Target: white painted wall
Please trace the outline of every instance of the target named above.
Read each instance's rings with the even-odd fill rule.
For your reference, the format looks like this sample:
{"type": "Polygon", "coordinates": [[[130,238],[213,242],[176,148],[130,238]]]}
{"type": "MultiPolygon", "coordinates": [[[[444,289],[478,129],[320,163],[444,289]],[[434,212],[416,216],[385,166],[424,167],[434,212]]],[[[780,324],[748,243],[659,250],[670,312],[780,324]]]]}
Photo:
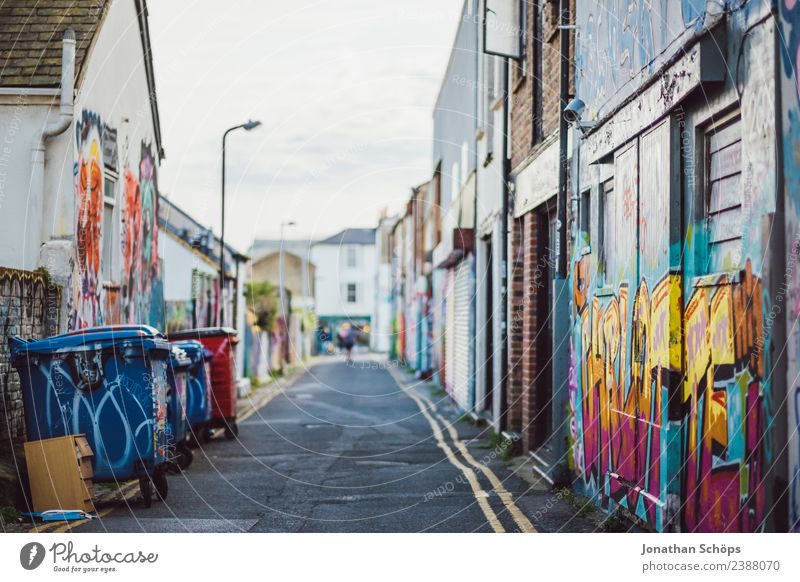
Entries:
{"type": "Polygon", "coordinates": [[[376,246],[370,245],[315,244],[311,251],[311,260],[316,265],[315,288],[315,298],[317,316],[357,317],[372,316],[375,307],[377,264],[376,246]],[[354,304],[347,302],[347,283],[355,283],[357,287],[357,300],[354,304]],[[356,255],[356,267],[348,267],[347,262],[348,248],[354,248],[356,255]]]}
{"type": "Polygon", "coordinates": [[[375,351],[383,353],[389,352],[393,338],[392,321],[392,297],[391,293],[392,279],[392,275],[391,264],[386,263],[382,263],[378,265],[377,274],[377,298],[375,308],[375,314],[372,321],[371,348],[375,351]]]}
{"type": "Polygon", "coordinates": [[[218,270],[196,254],[162,229],[159,233],[159,253],[165,263],[162,273],[164,288],[164,301],[190,301],[192,297],[192,272],[195,268],[202,273],[217,277],[218,270]]]}
{"type": "MultiPolygon", "coordinates": [[[[0,95],[0,175],[0,266],[31,270],[38,266],[38,251],[41,240],[41,232],[31,232],[29,218],[31,163],[31,156],[36,136],[46,124],[49,118],[55,119],[58,114],[58,98],[26,95],[0,95]],[[52,116],[48,114],[51,100],[54,104],[52,116]]],[[[58,162],[49,151],[46,162],[51,166],[58,162]]]]}

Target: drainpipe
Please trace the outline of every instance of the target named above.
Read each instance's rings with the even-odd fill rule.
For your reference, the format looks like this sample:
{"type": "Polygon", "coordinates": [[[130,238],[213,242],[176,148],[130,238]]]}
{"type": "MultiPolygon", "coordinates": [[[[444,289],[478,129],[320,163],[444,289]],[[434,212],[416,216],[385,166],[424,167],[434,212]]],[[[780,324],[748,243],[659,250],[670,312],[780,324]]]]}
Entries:
{"type": "Polygon", "coordinates": [[[502,197],[502,230],[500,256],[501,260],[500,279],[501,322],[500,371],[500,385],[493,388],[500,393],[495,392],[495,397],[499,399],[499,414],[494,420],[498,434],[507,428],[507,387],[510,382],[509,373],[510,369],[508,361],[509,351],[509,311],[508,307],[509,289],[509,228],[510,198],[511,194],[510,183],[511,164],[509,143],[511,127],[509,118],[510,114],[510,89],[511,59],[503,58],[503,137],[501,152],[502,158],[502,178],[503,182],[502,197]]]}
{"type": "MultiPolygon", "coordinates": [[[[32,160],[30,191],[30,203],[27,223],[31,228],[31,232],[43,242],[50,238],[49,225],[43,219],[43,213],[45,209],[45,191],[44,178],[46,143],[48,139],[62,134],[70,127],[73,119],[74,109],[75,57],[76,40],[74,31],[69,29],[64,32],[62,48],[62,64],[60,110],[58,118],[45,126],[41,134],[37,137],[32,150],[32,160]]],[[[25,268],[33,268],[37,261],[39,250],[38,245],[25,246],[25,268]]],[[[48,201],[47,207],[49,211],[54,209],[54,201],[48,201]]]]}

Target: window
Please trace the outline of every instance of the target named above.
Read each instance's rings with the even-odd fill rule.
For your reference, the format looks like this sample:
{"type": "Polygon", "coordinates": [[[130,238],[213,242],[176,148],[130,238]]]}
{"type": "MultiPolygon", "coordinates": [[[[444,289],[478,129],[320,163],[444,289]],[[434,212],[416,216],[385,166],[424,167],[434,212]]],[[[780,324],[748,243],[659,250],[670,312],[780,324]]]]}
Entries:
{"type": "Polygon", "coordinates": [[[600,254],[600,263],[602,272],[606,271],[607,262],[614,254],[614,248],[615,240],[613,228],[615,215],[614,198],[614,181],[613,178],[601,183],[601,195],[600,200],[601,206],[601,210],[599,214],[600,254]]]}
{"type": "Polygon", "coordinates": [[[589,235],[590,231],[590,207],[591,201],[590,194],[590,190],[586,190],[581,194],[580,201],[579,215],[580,223],[580,229],[583,233],[587,244],[591,244],[591,240],[589,235]]]}
{"type": "Polygon", "coordinates": [[[348,283],[346,287],[347,291],[347,303],[357,303],[357,288],[355,283],[348,283]]]}
{"type": "Polygon", "coordinates": [[[351,246],[350,247],[346,247],[345,251],[346,261],[346,267],[353,268],[357,267],[357,249],[351,246]]]}
{"type": "Polygon", "coordinates": [[[533,82],[531,87],[532,95],[532,140],[534,146],[540,143],[544,140],[543,120],[544,110],[543,106],[544,42],[544,15],[545,9],[542,5],[543,0],[536,0],[532,8],[533,12],[532,33],[532,53],[533,65],[532,74],[533,82]]]}
{"type": "Polygon", "coordinates": [[[113,281],[115,272],[114,247],[114,242],[117,240],[115,219],[116,215],[115,209],[116,203],[116,179],[112,176],[106,175],[104,179],[103,198],[104,198],[103,217],[102,244],[102,263],[101,267],[105,281],[113,281]]]}
{"type": "Polygon", "coordinates": [[[741,129],[741,121],[738,116],[719,123],[707,131],[705,140],[706,148],[706,216],[709,240],[708,272],[734,271],[741,268],[741,251],[744,216],[743,207],[741,129]]]}
{"type": "Polygon", "coordinates": [[[528,36],[526,33],[527,29],[528,7],[528,2],[522,2],[520,15],[521,41],[521,55],[519,59],[513,62],[513,69],[514,73],[513,82],[514,84],[513,89],[515,90],[520,87],[522,83],[528,75],[528,36]]]}

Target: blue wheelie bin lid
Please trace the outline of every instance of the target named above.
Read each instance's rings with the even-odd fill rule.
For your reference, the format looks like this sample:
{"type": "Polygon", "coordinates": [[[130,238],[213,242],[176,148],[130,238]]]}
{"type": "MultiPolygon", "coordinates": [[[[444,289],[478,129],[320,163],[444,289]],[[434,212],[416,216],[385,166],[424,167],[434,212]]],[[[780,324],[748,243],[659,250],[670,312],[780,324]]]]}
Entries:
{"type": "Polygon", "coordinates": [[[174,342],[172,345],[177,347],[184,351],[186,355],[191,361],[193,365],[209,359],[213,355],[211,351],[204,347],[203,344],[195,340],[183,340],[174,342]]]}
{"type": "Polygon", "coordinates": [[[66,333],[39,340],[26,340],[17,336],[10,338],[9,343],[11,353],[14,358],[31,354],[47,354],[84,349],[99,349],[112,347],[121,342],[132,343],[143,348],[169,348],[165,338],[156,328],[144,325],[116,325],[87,328],[66,333]]]}

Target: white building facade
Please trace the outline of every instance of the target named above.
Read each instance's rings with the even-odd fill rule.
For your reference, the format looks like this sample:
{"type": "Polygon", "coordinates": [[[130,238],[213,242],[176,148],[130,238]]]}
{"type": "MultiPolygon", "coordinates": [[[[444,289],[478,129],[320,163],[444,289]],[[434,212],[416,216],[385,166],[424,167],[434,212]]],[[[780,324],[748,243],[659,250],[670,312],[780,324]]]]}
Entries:
{"type": "Polygon", "coordinates": [[[347,322],[363,332],[359,334],[362,342],[367,341],[375,311],[376,295],[377,258],[375,240],[375,229],[354,229],[350,228],[313,244],[311,251],[311,261],[316,266],[315,277],[315,309],[320,325],[328,325],[334,334],[341,324],[347,322]]]}

